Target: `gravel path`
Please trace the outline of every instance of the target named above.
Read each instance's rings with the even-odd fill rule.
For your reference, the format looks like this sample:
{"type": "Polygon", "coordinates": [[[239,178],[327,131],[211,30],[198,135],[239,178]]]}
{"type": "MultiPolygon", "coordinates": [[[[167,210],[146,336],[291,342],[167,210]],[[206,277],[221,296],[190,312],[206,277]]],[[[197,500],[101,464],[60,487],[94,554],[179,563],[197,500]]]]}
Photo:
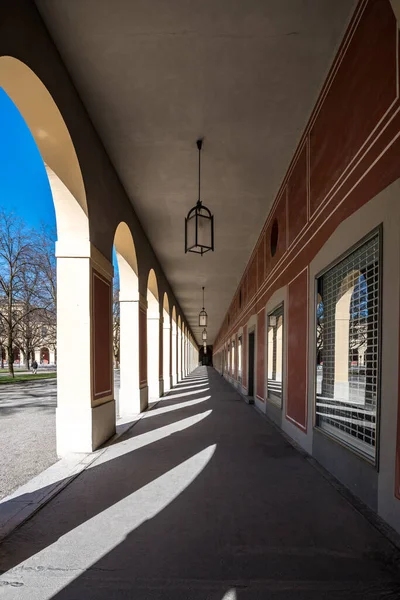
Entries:
{"type": "Polygon", "coordinates": [[[55,425],[56,391],[56,380],[42,380],[42,381],[11,384],[0,387],[0,498],[4,497],[57,461],[56,450],[55,425]]]}
{"type": "MultiPolygon", "coordinates": [[[[56,450],[55,415],[56,403],[57,383],[54,379],[16,383],[0,386],[0,499],[8,495],[57,461],[56,450]]],[[[115,371],[115,398],[118,403],[119,387],[119,371],[115,371]]]]}

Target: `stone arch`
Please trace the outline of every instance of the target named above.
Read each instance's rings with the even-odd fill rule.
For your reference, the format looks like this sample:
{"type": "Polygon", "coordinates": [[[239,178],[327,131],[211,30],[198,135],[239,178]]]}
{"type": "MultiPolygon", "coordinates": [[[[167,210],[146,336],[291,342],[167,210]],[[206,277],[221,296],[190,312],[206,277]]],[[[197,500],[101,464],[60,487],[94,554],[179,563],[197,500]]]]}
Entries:
{"type": "Polygon", "coordinates": [[[148,395],[149,399],[160,397],[160,375],[159,371],[160,363],[160,314],[159,295],[157,278],[154,269],[150,269],[147,281],[147,364],[148,386],[148,395]]]}
{"type": "Polygon", "coordinates": [[[119,344],[120,382],[117,407],[117,412],[121,415],[134,414],[140,412],[139,358],[140,341],[139,336],[139,285],[137,255],[131,230],[125,222],[121,222],[115,231],[114,244],[119,276],[118,283],[119,290],[114,290],[114,295],[119,297],[114,299],[114,345],[119,344]],[[120,336],[117,340],[115,336],[120,336]]]}
{"type": "Polygon", "coordinates": [[[16,106],[24,119],[34,139],[45,165],[53,197],[56,215],[58,241],[67,244],[71,244],[71,237],[75,241],[89,241],[89,233],[87,203],[85,189],[82,174],[74,146],[67,127],[61,114],[51,95],[44,84],[26,64],[11,56],[1,56],[0,61],[0,85],[16,106]]]}
{"type": "Polygon", "coordinates": [[[50,363],[50,352],[48,347],[41,347],[40,352],[40,364],[47,365],[50,363]]]}
{"type": "MultiPolygon", "coordinates": [[[[111,408],[96,410],[109,401],[110,408],[113,399],[111,361],[108,344],[95,343],[101,319],[95,319],[96,311],[93,303],[92,280],[92,249],[90,245],[87,201],[83,178],[76,152],[70,134],[59,109],[43,82],[26,64],[11,56],[1,56],[0,61],[0,87],[16,106],[33,138],[44,163],[55,207],[57,234],[56,252],[57,260],[57,408],[56,419],[58,456],[75,451],[91,451],[115,432],[115,411],[111,408]],[[80,348],[80,359],[74,366],[74,378],[70,375],[71,348],[80,348]],[[99,345],[100,351],[92,350],[99,345]],[[93,374],[96,366],[97,379],[93,374]]],[[[104,299],[108,302],[107,282],[102,279],[104,299]]],[[[105,318],[109,323],[109,314],[105,318]]]]}

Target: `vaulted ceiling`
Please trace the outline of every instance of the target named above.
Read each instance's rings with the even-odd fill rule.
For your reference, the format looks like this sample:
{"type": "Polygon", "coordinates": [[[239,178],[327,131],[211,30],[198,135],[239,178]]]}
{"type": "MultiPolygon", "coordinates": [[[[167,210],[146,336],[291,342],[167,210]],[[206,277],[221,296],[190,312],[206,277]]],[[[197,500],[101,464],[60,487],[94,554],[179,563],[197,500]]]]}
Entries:
{"type": "Polygon", "coordinates": [[[209,316],[209,344],[217,333],[330,66],[355,6],[354,0],[37,0],[37,5],[70,73],[191,326],[200,339],[197,316],[201,306],[201,285],[206,286],[206,306],[209,316]],[[195,140],[204,136],[202,179],[202,199],[215,215],[215,251],[202,257],[184,253],[184,216],[197,200],[197,152],[195,140]]]}

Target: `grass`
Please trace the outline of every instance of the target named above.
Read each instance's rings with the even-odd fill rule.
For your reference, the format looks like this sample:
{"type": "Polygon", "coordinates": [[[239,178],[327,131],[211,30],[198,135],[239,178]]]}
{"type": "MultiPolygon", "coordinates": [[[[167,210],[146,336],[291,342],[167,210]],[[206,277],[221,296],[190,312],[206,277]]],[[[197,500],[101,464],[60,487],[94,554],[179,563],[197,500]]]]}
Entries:
{"type": "Polygon", "coordinates": [[[27,381],[43,379],[52,379],[56,378],[57,374],[55,373],[40,373],[35,375],[31,373],[30,374],[16,374],[14,378],[10,376],[0,376],[0,385],[5,384],[9,384],[27,381]]]}

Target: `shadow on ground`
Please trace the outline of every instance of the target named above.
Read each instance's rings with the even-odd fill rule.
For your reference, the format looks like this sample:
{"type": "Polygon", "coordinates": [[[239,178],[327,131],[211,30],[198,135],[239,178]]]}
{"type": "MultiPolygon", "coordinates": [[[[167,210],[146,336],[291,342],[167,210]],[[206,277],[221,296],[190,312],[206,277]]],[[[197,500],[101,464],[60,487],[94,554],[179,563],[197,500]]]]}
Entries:
{"type": "Polygon", "coordinates": [[[274,600],[374,600],[400,597],[398,551],[379,533],[271,426],[251,409],[214,370],[201,367],[189,379],[176,388],[124,436],[106,450],[97,461],[0,547],[1,583],[9,598],[33,598],[65,600],[125,598],[165,600],[243,600],[268,598],[274,600]]]}

